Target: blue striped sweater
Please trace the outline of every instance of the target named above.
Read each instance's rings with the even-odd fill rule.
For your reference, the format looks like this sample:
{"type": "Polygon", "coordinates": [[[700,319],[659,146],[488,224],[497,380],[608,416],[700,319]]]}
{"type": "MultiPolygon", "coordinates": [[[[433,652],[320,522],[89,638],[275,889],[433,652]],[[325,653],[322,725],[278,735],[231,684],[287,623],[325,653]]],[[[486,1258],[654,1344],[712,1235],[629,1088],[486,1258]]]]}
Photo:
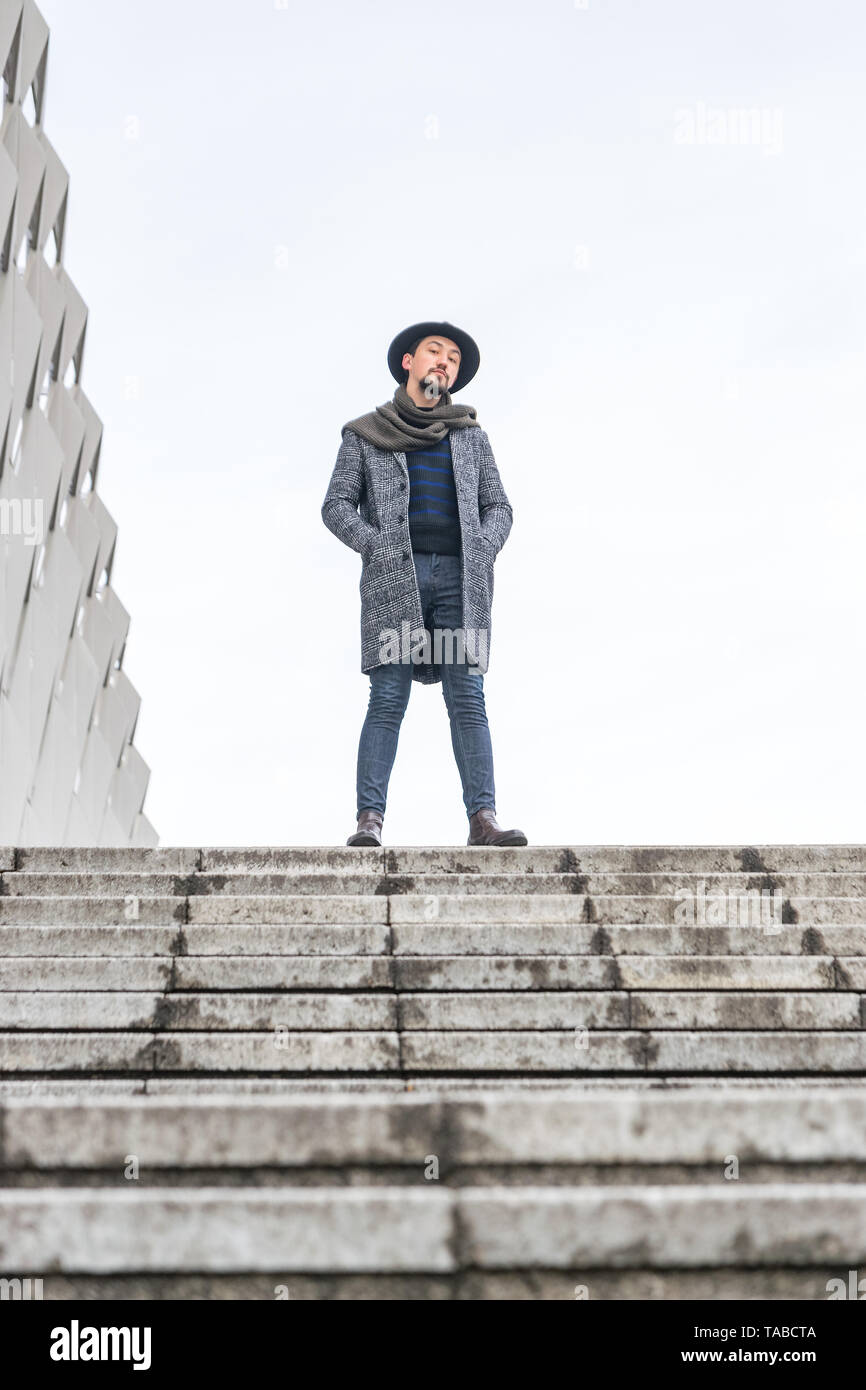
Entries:
{"type": "Polygon", "coordinates": [[[461,531],[449,437],[447,433],[439,443],[429,443],[419,449],[405,451],[410,483],[408,514],[412,550],[457,555],[461,554],[461,531]]]}

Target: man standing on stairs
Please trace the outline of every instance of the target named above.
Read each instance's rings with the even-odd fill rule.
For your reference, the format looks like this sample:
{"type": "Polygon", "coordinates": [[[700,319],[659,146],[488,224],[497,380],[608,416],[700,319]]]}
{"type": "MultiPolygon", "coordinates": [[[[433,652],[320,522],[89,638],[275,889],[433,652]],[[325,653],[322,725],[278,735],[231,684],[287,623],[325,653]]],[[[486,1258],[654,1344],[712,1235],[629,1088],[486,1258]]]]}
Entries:
{"type": "Polygon", "coordinates": [[[388,367],[398,384],[392,399],[343,426],[341,444],[321,512],[326,527],[362,556],[361,593],[362,671],[370,675],[369,704],[360,739],[357,767],[357,830],[346,844],[379,847],[389,780],[413,679],[428,685],[441,680],[469,825],[468,845],[526,846],[528,837],[518,829],[504,830],[496,821],[492,747],[483,694],[483,677],[488,667],[495,558],[511,531],[513,512],[501,482],[487,434],[478,424],[474,406],[452,404],[452,394],[466,386],[478,369],[480,353],[472,337],[449,322],[416,322],[394,337],[387,354],[388,367]]]}

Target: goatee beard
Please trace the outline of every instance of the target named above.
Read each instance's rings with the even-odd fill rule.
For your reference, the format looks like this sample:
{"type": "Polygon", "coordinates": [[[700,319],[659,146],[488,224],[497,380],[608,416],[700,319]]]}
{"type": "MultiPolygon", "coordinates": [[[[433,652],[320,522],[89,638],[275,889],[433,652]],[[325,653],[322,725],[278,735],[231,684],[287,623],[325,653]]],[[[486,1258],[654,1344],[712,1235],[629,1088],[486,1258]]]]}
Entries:
{"type": "Polygon", "coordinates": [[[434,373],[430,373],[424,379],[423,385],[425,398],[429,401],[437,404],[440,399],[442,394],[446,388],[442,383],[440,377],[434,373]]]}

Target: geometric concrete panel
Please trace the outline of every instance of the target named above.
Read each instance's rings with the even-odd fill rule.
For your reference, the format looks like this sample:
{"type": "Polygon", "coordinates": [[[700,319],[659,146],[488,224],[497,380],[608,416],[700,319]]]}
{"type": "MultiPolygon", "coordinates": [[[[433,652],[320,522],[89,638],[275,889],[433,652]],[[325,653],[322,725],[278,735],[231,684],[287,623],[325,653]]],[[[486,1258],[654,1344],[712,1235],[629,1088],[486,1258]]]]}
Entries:
{"type": "Polygon", "coordinates": [[[122,669],[130,619],[110,583],[118,528],[97,489],[102,423],[82,389],[81,373],[88,309],[62,262],[70,177],[42,128],[48,56],[48,26],[33,0],[0,0],[0,62],[5,94],[0,132],[0,842],[17,845],[155,846],[159,838],[142,810],[150,771],[132,744],[141,701],[122,669]]]}

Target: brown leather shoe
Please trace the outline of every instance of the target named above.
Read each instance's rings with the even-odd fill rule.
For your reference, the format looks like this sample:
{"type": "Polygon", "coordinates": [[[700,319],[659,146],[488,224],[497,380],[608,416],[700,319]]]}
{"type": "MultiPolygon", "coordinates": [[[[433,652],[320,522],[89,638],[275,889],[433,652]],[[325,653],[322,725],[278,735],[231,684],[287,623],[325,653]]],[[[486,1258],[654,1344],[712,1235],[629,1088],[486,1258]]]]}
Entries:
{"type": "Polygon", "coordinates": [[[470,817],[470,834],[466,844],[474,845],[527,846],[528,840],[524,833],[518,829],[503,830],[497,823],[493,808],[481,808],[470,817]]]}
{"type": "Polygon", "coordinates": [[[383,815],[375,809],[365,808],[358,814],[358,825],[357,832],[348,838],[346,843],[350,846],[382,846],[381,833],[383,822],[383,815]]]}

